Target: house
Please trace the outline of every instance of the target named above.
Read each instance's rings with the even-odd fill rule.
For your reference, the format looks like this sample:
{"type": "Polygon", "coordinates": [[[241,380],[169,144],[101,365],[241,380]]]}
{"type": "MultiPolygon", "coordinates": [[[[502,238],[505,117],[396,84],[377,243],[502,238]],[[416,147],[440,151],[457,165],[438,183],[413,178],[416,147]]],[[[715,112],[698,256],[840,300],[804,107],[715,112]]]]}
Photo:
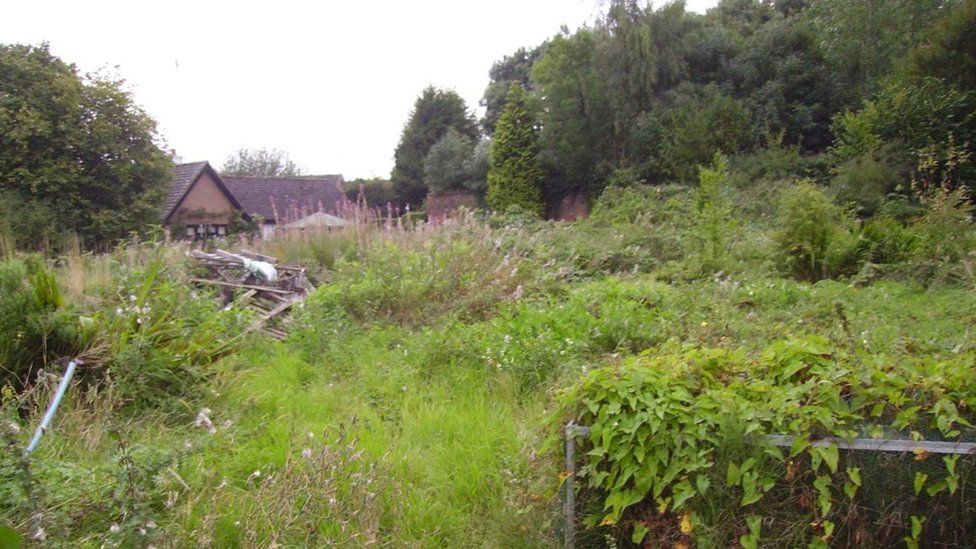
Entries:
{"type": "Polygon", "coordinates": [[[277,225],[299,220],[317,212],[334,214],[344,197],[342,175],[277,178],[265,177],[220,176],[207,161],[176,165],[168,194],[164,203],[162,215],[164,226],[181,238],[196,239],[225,236],[240,219],[258,221],[262,238],[271,238],[277,225]]]}
{"type": "Polygon", "coordinates": [[[224,176],[223,180],[230,191],[240,202],[244,211],[253,218],[259,216],[261,220],[261,237],[268,238],[273,237],[277,224],[284,224],[304,218],[316,212],[336,214],[338,203],[344,199],[342,175],[327,175],[280,178],[233,176],[224,176]]]}

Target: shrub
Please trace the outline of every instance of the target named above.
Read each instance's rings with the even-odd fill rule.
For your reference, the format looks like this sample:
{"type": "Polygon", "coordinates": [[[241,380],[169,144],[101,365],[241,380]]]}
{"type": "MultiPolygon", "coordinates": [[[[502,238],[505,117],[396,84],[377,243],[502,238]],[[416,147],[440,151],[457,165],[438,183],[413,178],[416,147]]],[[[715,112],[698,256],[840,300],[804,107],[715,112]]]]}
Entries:
{"type": "Polygon", "coordinates": [[[98,382],[103,376],[110,378],[114,389],[122,400],[139,408],[152,408],[174,403],[178,399],[199,396],[204,388],[204,383],[213,373],[208,367],[218,359],[240,348],[244,340],[240,336],[251,319],[251,315],[237,309],[222,310],[218,301],[211,293],[188,286],[179,277],[173,266],[167,265],[161,249],[155,249],[155,255],[144,268],[133,269],[120,266],[118,292],[109,306],[96,312],[92,321],[95,336],[86,368],[86,375],[98,382]]]}
{"type": "Polygon", "coordinates": [[[701,268],[705,273],[712,273],[721,269],[725,262],[726,254],[726,234],[730,227],[730,207],[723,193],[728,181],[727,160],[717,153],[711,167],[699,167],[699,184],[694,205],[695,233],[701,268]]]}
{"type": "Polygon", "coordinates": [[[784,192],[779,211],[779,230],[775,236],[776,246],[784,269],[799,279],[812,281],[852,273],[857,267],[857,242],[853,232],[853,222],[848,214],[829,200],[820,188],[808,182],[801,182],[793,188],[784,192]]]}
{"type": "Polygon", "coordinates": [[[733,186],[741,188],[767,184],[778,181],[808,178],[819,181],[824,178],[826,169],[823,155],[805,155],[800,152],[799,146],[783,146],[781,135],[769,139],[766,146],[752,153],[731,156],[729,160],[730,168],[730,180],[733,186]]]}
{"type": "Polygon", "coordinates": [[[973,206],[964,189],[951,190],[938,189],[922,200],[926,210],[911,228],[917,236],[914,256],[916,276],[924,283],[931,283],[934,279],[961,278],[970,281],[974,278],[970,269],[976,249],[976,229],[972,220],[973,206]],[[970,267],[965,266],[970,261],[970,267]]]}
{"type": "Polygon", "coordinates": [[[878,216],[864,222],[860,234],[864,251],[864,258],[868,261],[875,264],[895,264],[909,259],[913,253],[918,239],[917,234],[893,218],[886,216],[878,216]]]}
{"type": "Polygon", "coordinates": [[[683,202],[687,200],[689,195],[689,187],[674,185],[669,186],[655,185],[636,185],[627,187],[613,186],[606,188],[595,203],[588,219],[592,225],[622,225],[635,224],[648,226],[661,223],[676,222],[686,217],[688,212],[683,202]]]}
{"type": "Polygon", "coordinates": [[[0,381],[17,389],[28,383],[31,372],[60,357],[81,351],[82,339],[77,318],[66,309],[57,280],[42,264],[35,260],[27,263],[13,260],[0,262],[0,372],[0,381]]]}
{"type": "Polygon", "coordinates": [[[875,151],[855,157],[840,164],[834,168],[831,189],[840,203],[853,205],[860,217],[871,217],[881,208],[889,194],[899,190],[907,192],[909,177],[908,171],[886,155],[895,151],[889,148],[884,152],[875,151]]]}
{"type": "Polygon", "coordinates": [[[836,446],[813,447],[809,440],[826,436],[842,438],[880,437],[894,433],[956,440],[972,430],[976,386],[968,372],[972,355],[948,360],[848,356],[817,336],[775,342],[756,358],[723,349],[660,350],[623,361],[623,365],[594,369],[563,397],[567,411],[591,428],[583,452],[581,475],[602,505],[602,511],[584,518],[587,525],[611,525],[621,539],[626,535],[639,544],[649,535],[654,545],[666,542],[712,546],[757,546],[760,539],[777,546],[844,544],[862,545],[871,535],[879,542],[964,539],[973,535],[974,508],[966,489],[976,481],[972,464],[954,455],[921,467],[882,457],[865,458],[840,452],[836,446]],[[792,448],[779,450],[764,435],[792,435],[792,448]],[[927,521],[924,536],[911,525],[920,517],[927,521]],[[886,526],[868,533],[863,525],[879,523],[886,526]]]}

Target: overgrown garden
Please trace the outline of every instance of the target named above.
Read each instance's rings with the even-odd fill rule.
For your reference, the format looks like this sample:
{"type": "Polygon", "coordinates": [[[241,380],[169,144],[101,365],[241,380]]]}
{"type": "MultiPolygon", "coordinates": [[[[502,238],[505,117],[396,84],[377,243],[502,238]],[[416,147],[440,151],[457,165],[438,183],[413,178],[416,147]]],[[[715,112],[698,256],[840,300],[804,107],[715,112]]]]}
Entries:
{"type": "MultiPolygon", "coordinates": [[[[456,94],[432,89],[422,93],[398,149],[392,181],[363,181],[364,196],[342,230],[291,232],[269,241],[228,241],[306,268],[318,287],[299,309],[283,342],[245,331],[253,313],[194,284],[187,244],[169,241],[146,218],[116,225],[74,220],[81,239],[46,225],[37,236],[20,231],[10,215],[0,222],[0,471],[0,542],[80,547],[421,546],[548,547],[569,541],[561,498],[571,483],[576,546],[761,547],[962,547],[975,537],[973,456],[926,452],[932,442],[973,443],[976,401],[976,227],[973,223],[973,1],[722,2],[705,16],[686,13],[679,2],[657,8],[616,0],[596,23],[506,58],[492,69],[481,130],[456,94]],[[429,189],[482,191],[495,211],[470,211],[435,226],[412,217],[377,216],[370,200],[419,205],[429,189]],[[82,362],[51,430],[33,454],[23,453],[69,359],[82,362]],[[571,223],[542,220],[539,214],[571,193],[587,196],[590,216],[571,223]],[[563,428],[570,422],[590,429],[576,439],[578,476],[570,476],[563,460],[563,428]],[[851,440],[904,440],[910,451],[884,453],[841,448],[851,440]],[[91,252],[90,240],[118,242],[109,254],[91,252]]],[[[38,165],[36,190],[10,170],[0,175],[3,208],[71,208],[71,194],[47,201],[61,184],[78,186],[95,176],[83,170],[60,178],[55,155],[38,165]]],[[[43,60],[70,97],[122,99],[107,82],[83,81],[41,49],[2,47],[5,71],[43,60]]],[[[282,155],[240,152],[236,169],[296,170],[282,155]]],[[[145,177],[127,179],[150,202],[159,150],[152,150],[145,177]]],[[[0,147],[0,168],[18,162],[20,147],[0,147]]],[[[20,116],[48,96],[26,96],[20,116]]]]}

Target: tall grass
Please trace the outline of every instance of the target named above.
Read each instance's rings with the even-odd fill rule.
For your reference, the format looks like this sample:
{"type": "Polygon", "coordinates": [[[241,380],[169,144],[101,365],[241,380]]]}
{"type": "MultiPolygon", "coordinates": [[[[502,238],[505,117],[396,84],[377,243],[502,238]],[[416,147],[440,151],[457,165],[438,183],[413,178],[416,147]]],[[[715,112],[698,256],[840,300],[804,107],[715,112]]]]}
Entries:
{"type": "MultiPolygon", "coordinates": [[[[236,310],[223,311],[211,294],[188,285],[187,244],[128,243],[110,254],[91,255],[69,240],[62,258],[38,260],[62,289],[64,318],[74,327],[88,325],[98,358],[85,368],[31,464],[30,482],[0,481],[0,520],[31,536],[44,527],[50,541],[74,545],[239,546],[373,545],[402,546],[552,546],[555,538],[559,459],[544,442],[558,430],[552,419],[553,397],[585,372],[616,363],[628,356],[699,346],[755,350],[790,334],[821,334],[845,349],[853,342],[861,351],[928,357],[974,350],[973,292],[960,284],[927,291],[911,282],[876,281],[859,287],[829,279],[812,284],[776,276],[777,254],[769,206],[734,188],[731,202],[745,221],[728,228],[722,272],[704,275],[689,189],[616,188],[595,206],[593,219],[572,224],[471,215],[437,227],[356,206],[342,215],[354,223],[339,230],[281,231],[273,240],[219,243],[247,248],[307,266],[321,287],[296,311],[293,334],[281,344],[236,334],[249,319],[236,310]],[[836,303],[842,302],[846,320],[839,320],[836,303]]],[[[60,370],[57,366],[23,392],[5,392],[2,412],[20,428],[12,448],[20,448],[41,414],[60,370]]],[[[15,271],[8,295],[30,296],[34,289],[23,260],[0,264],[15,271]]],[[[0,466],[10,479],[18,479],[19,453],[10,452],[0,466]]]]}

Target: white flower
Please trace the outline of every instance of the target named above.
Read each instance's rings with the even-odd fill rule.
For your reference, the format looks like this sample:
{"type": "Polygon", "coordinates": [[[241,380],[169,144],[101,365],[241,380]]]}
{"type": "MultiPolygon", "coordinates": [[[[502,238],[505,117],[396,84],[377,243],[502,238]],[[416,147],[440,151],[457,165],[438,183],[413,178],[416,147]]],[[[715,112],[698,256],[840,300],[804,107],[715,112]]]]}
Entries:
{"type": "Polygon", "coordinates": [[[118,533],[120,530],[120,526],[116,523],[112,523],[110,526],[109,531],[112,533],[118,533]]]}
{"type": "Polygon", "coordinates": [[[131,295],[130,294],[129,299],[131,302],[135,302],[137,298],[136,297],[135,295],[131,295]]]}
{"type": "MultiPolygon", "coordinates": [[[[512,299],[518,300],[522,298],[524,294],[524,289],[523,287],[520,283],[516,288],[512,295],[512,299]]],[[[513,274],[514,276],[514,272],[513,270],[513,274]]]]}
{"type": "Polygon", "coordinates": [[[46,538],[46,533],[44,529],[40,527],[39,526],[33,535],[32,534],[32,539],[36,540],[37,541],[44,541],[46,538]]]}
{"type": "Polygon", "coordinates": [[[302,451],[302,457],[307,459],[312,457],[313,451],[309,448],[304,448],[302,451]]]}
{"type": "Polygon", "coordinates": [[[152,520],[151,520],[146,523],[146,528],[151,529],[153,529],[157,527],[157,524],[152,520]]]}
{"type": "Polygon", "coordinates": [[[195,426],[207,429],[208,432],[212,434],[216,432],[216,429],[213,424],[209,416],[210,416],[211,410],[205,407],[201,409],[195,421],[195,426]]]}

